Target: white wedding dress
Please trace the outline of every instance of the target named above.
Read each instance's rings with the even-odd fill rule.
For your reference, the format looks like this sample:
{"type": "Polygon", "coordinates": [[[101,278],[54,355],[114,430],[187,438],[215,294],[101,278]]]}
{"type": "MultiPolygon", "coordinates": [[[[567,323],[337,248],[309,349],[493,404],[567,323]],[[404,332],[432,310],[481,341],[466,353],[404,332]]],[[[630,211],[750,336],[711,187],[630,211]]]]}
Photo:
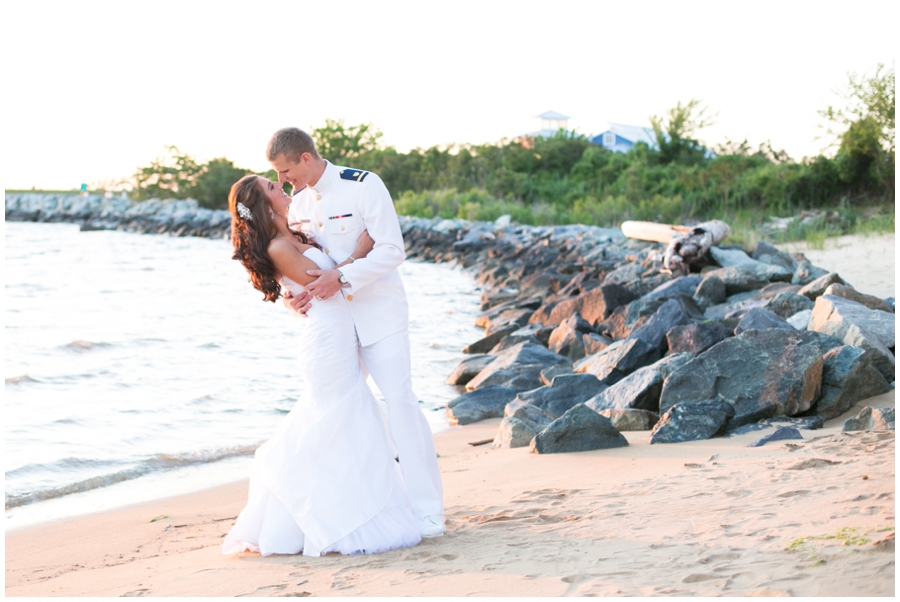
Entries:
{"type": "MultiPolygon", "coordinates": [[[[248,550],[266,555],[302,553],[312,557],[335,551],[343,554],[372,553],[416,545],[420,540],[420,525],[411,507],[398,463],[394,459],[378,404],[367,384],[358,357],[357,338],[346,301],[340,293],[327,300],[315,300],[302,325],[299,341],[299,374],[305,386],[300,399],[279,426],[274,436],[256,451],[250,479],[248,502],[223,543],[223,553],[230,554],[248,550]]],[[[314,247],[303,254],[324,269],[332,268],[335,262],[314,247]]],[[[297,295],[304,288],[284,277],[280,284],[297,295]]]]}

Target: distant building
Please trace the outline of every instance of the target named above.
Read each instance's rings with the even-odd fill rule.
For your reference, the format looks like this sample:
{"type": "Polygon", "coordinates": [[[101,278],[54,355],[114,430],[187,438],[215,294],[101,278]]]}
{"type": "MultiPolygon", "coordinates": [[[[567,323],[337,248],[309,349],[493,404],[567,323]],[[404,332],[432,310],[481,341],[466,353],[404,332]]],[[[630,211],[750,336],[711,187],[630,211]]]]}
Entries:
{"type": "Polygon", "coordinates": [[[653,128],[613,123],[610,123],[610,128],[590,139],[592,143],[603,147],[611,151],[625,153],[632,149],[637,142],[644,142],[652,149],[657,149],[658,146],[653,128]]]}
{"type": "Polygon", "coordinates": [[[569,116],[553,111],[548,111],[535,117],[541,120],[541,129],[533,132],[526,133],[525,136],[535,138],[539,137],[544,138],[553,137],[561,130],[568,130],[568,123],[569,116]]]}

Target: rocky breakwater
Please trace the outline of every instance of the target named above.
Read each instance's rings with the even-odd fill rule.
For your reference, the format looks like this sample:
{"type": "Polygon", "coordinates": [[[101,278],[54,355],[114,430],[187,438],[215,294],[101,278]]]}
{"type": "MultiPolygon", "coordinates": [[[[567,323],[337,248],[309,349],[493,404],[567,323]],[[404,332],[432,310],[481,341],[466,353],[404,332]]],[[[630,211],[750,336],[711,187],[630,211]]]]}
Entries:
{"type": "Polygon", "coordinates": [[[231,216],[227,210],[213,210],[200,207],[196,200],[168,200],[152,199],[140,202],[118,197],[67,195],[27,193],[5,193],[5,217],[6,221],[62,222],[79,224],[82,230],[116,230],[142,233],[165,234],[176,236],[199,236],[213,238],[230,237],[231,216]]]}
{"type": "MultiPolygon", "coordinates": [[[[450,423],[463,424],[502,416],[494,447],[530,446],[536,454],[627,446],[622,430],[650,430],[653,444],[697,440],[724,434],[760,422],[811,429],[847,411],[860,400],[889,391],[894,383],[894,302],[861,294],[840,276],[812,265],[802,254],[788,254],[762,242],[751,255],[738,247],[712,247],[706,264],[685,275],[667,273],[662,264],[664,245],[625,239],[615,230],[578,226],[530,227],[445,220],[412,220],[404,225],[409,253],[435,262],[455,260],[475,270],[482,289],[482,314],[475,323],[485,329],[484,337],[463,350],[468,354],[446,381],[467,391],[446,405],[450,423]]],[[[890,420],[858,420],[852,424],[894,425],[890,420]]]]}

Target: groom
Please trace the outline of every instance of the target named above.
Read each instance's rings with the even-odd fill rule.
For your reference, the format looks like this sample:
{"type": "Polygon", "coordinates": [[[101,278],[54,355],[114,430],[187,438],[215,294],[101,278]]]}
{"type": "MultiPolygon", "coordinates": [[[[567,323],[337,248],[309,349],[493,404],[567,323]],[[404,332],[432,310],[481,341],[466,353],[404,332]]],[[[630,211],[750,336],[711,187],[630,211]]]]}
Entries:
{"type": "Polygon", "coordinates": [[[360,358],[382,393],[388,406],[389,427],[414,511],[419,518],[423,537],[435,537],[444,533],[442,484],[430,429],[411,386],[411,368],[407,302],[404,288],[397,268],[405,258],[404,243],[391,197],[382,180],[375,173],[333,165],[320,157],[311,136],[296,128],[283,128],[274,134],[268,144],[266,154],[281,183],[289,182],[295,190],[287,221],[311,236],[337,264],[351,258],[351,263],[338,269],[310,270],[308,274],[319,277],[305,288],[307,292],[297,297],[286,297],[285,304],[304,315],[316,297],[326,299],[336,294],[344,295],[357,332],[360,358]],[[375,242],[374,248],[364,259],[350,256],[362,231],[366,229],[375,242]]]}

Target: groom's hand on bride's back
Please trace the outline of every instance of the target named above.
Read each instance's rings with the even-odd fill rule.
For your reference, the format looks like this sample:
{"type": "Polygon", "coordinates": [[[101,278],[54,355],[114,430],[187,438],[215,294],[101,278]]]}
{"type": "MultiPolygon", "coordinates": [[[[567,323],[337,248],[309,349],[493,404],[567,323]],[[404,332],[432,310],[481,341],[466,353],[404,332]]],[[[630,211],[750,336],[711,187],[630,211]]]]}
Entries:
{"type": "Polygon", "coordinates": [[[312,305],[308,302],[311,298],[308,292],[301,292],[298,296],[294,296],[290,291],[285,291],[283,298],[283,303],[288,310],[302,317],[306,317],[306,313],[312,305]]]}

